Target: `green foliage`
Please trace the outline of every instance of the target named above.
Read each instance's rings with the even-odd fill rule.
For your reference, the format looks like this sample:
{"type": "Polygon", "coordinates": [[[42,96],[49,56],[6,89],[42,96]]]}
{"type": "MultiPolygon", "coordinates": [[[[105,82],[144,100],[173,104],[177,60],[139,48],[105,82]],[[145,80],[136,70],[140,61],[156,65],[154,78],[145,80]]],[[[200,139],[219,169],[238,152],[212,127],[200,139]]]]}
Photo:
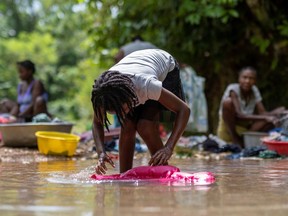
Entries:
{"type": "Polygon", "coordinates": [[[286,20],[285,20],[282,22],[284,23],[278,26],[278,30],[279,30],[281,35],[284,36],[288,36],[288,21],[286,20]]]}
{"type": "Polygon", "coordinates": [[[267,39],[265,39],[260,36],[252,36],[250,42],[251,40],[251,43],[258,47],[260,52],[261,53],[265,53],[270,44],[270,41],[267,39]]]}
{"type": "Polygon", "coordinates": [[[37,10],[38,10],[36,6],[37,1],[29,0],[1,0],[0,5],[0,25],[2,30],[0,35],[2,36],[0,37],[13,37],[18,35],[21,31],[31,32],[34,30],[37,23],[38,16],[37,14],[37,10]]]}
{"type": "Polygon", "coordinates": [[[179,62],[192,65],[198,74],[206,78],[206,94],[208,102],[210,128],[211,132],[215,131],[218,119],[218,112],[219,102],[224,90],[228,83],[237,81],[237,72],[241,67],[249,65],[253,66],[260,72],[258,83],[263,95],[265,105],[269,109],[279,105],[288,105],[288,93],[284,88],[288,82],[287,72],[288,22],[288,2],[283,0],[271,1],[237,0],[147,0],[143,1],[127,0],[76,0],[72,1],[50,0],[1,0],[0,5],[0,99],[6,97],[15,98],[18,79],[15,65],[16,61],[30,58],[37,66],[37,75],[44,83],[50,95],[49,109],[55,116],[72,121],[77,121],[77,127],[82,130],[91,127],[92,109],[90,99],[90,93],[93,80],[113,64],[113,57],[119,47],[130,41],[133,36],[140,34],[143,38],[168,51],[174,55],[179,62]]]}
{"type": "Polygon", "coordinates": [[[198,1],[185,0],[181,5],[179,8],[179,15],[184,17],[185,16],[186,17],[185,21],[193,25],[198,25],[201,23],[201,19],[210,18],[220,19],[221,22],[226,23],[228,22],[229,18],[237,17],[239,16],[238,11],[237,11],[232,8],[237,4],[238,0],[230,1],[221,0],[217,1],[214,0],[210,1],[206,0],[198,1]]]}
{"type": "Polygon", "coordinates": [[[0,2],[0,16],[7,18],[0,21],[0,28],[8,31],[12,30],[18,33],[11,37],[7,33],[1,35],[0,46],[1,53],[3,56],[0,60],[0,71],[1,75],[0,86],[0,99],[7,98],[16,99],[16,86],[19,81],[15,62],[26,59],[31,59],[36,65],[36,77],[42,80],[49,94],[49,102],[48,107],[50,112],[55,116],[61,119],[68,120],[73,122],[81,120],[81,125],[76,125],[76,129],[86,129],[88,124],[88,119],[91,126],[92,112],[90,103],[90,93],[93,82],[98,73],[98,60],[93,56],[90,57],[87,51],[91,43],[83,27],[86,22],[85,13],[76,3],[53,0],[44,1],[30,0],[29,2],[24,0],[15,8],[10,8],[9,1],[0,2]],[[36,17],[38,25],[33,25],[33,29],[30,33],[26,28],[18,28],[10,23],[16,22],[16,17],[7,15],[4,10],[11,10],[20,15],[24,26],[28,25],[29,17],[36,17]],[[31,7],[26,6],[29,3],[37,7],[37,13],[30,13],[31,7]],[[26,5],[25,10],[21,10],[23,5],[26,5]]]}
{"type": "MultiPolygon", "coordinates": [[[[124,0],[120,1],[112,0],[101,1],[95,0],[89,0],[88,5],[93,21],[89,33],[94,40],[94,47],[98,49],[100,53],[106,50],[105,54],[113,54],[113,49],[130,41],[133,35],[141,34],[143,38],[170,52],[180,61],[192,65],[200,75],[206,77],[206,95],[208,100],[210,131],[215,131],[217,124],[219,103],[224,90],[229,83],[237,81],[237,73],[240,68],[249,65],[254,66],[260,73],[258,85],[263,94],[265,106],[269,109],[279,105],[288,105],[288,92],[282,89],[288,83],[288,78],[280,75],[287,73],[287,39],[288,2],[283,0],[275,1],[233,0],[185,0],[181,1],[173,0],[161,0],[155,1],[151,0],[141,1],[124,0]],[[275,96],[281,92],[281,98],[275,102],[275,96]],[[273,86],[272,81],[278,84],[273,86]],[[281,76],[281,81],[277,77],[281,76]]],[[[103,61],[107,59],[107,55],[103,55],[103,61]]]]}
{"type": "Polygon", "coordinates": [[[15,61],[16,60],[29,59],[34,59],[38,66],[43,66],[48,63],[48,64],[52,64],[56,62],[57,59],[55,55],[56,54],[54,44],[54,40],[50,34],[48,33],[44,33],[40,34],[36,32],[32,32],[34,33],[22,33],[17,37],[19,38],[13,38],[9,40],[6,41],[6,45],[8,50],[10,50],[10,55],[9,57],[15,61]]]}
{"type": "Polygon", "coordinates": [[[0,85],[4,90],[0,92],[0,97],[15,98],[16,96],[16,88],[18,80],[18,76],[16,68],[16,62],[24,60],[29,59],[35,62],[36,66],[36,73],[39,77],[43,76],[42,71],[48,70],[47,65],[55,64],[56,60],[56,55],[55,48],[53,45],[53,39],[49,33],[41,34],[35,32],[33,33],[21,33],[18,38],[4,39],[0,41],[1,53],[3,53],[2,57],[0,61],[0,73],[4,75],[1,76],[0,85]]]}

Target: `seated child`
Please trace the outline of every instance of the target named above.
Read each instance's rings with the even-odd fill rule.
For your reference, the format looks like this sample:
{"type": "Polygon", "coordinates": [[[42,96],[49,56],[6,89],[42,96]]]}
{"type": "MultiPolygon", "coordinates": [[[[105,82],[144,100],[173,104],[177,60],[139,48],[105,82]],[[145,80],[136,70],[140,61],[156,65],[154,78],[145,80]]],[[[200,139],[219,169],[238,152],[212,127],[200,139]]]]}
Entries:
{"type": "Polygon", "coordinates": [[[26,121],[31,121],[32,117],[38,114],[43,113],[49,114],[48,113],[46,104],[48,100],[48,95],[46,91],[42,82],[34,78],[35,68],[34,63],[29,60],[24,60],[26,61],[17,62],[18,71],[19,77],[21,80],[17,88],[17,102],[7,99],[2,100],[0,103],[0,113],[9,113],[14,116],[18,118],[22,118],[26,121]]]}
{"type": "Polygon", "coordinates": [[[220,106],[219,115],[219,122],[217,132],[217,136],[223,140],[229,143],[239,144],[243,146],[243,142],[241,134],[246,131],[253,131],[266,132],[272,129],[278,121],[280,116],[286,112],[284,107],[279,107],[269,112],[267,112],[262,102],[262,98],[260,93],[258,89],[255,85],[256,81],[257,73],[255,69],[251,67],[246,67],[241,69],[239,73],[238,83],[230,84],[226,89],[222,98],[220,106]]]}

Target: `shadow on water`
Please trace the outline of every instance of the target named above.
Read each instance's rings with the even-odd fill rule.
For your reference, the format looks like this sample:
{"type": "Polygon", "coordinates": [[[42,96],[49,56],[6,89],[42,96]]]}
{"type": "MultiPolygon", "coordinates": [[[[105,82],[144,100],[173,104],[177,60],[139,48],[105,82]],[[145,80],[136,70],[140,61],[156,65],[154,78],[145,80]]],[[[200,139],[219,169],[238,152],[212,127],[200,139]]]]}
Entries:
{"type": "MultiPolygon", "coordinates": [[[[163,214],[170,215],[218,215],[288,215],[288,176],[287,172],[288,160],[229,160],[211,161],[191,159],[175,159],[170,163],[186,172],[210,171],[216,175],[216,183],[209,186],[195,186],[187,184],[166,182],[165,184],[153,181],[142,181],[108,182],[102,183],[89,179],[94,170],[93,161],[52,161],[36,163],[0,163],[0,215],[47,215],[51,214],[64,215],[155,215],[163,214]]],[[[147,159],[135,160],[134,166],[146,165],[147,159]]],[[[118,168],[109,170],[110,175],[118,172],[118,168]]]]}

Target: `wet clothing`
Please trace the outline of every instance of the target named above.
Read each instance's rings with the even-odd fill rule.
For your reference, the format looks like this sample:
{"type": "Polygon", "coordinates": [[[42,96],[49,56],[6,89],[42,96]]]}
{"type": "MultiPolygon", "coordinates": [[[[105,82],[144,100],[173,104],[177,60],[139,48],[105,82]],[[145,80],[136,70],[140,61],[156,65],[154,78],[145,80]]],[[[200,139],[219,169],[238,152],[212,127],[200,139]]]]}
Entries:
{"type": "MultiPolygon", "coordinates": [[[[21,93],[21,82],[18,86],[17,91],[18,95],[17,98],[17,102],[19,105],[19,109],[20,113],[25,111],[29,106],[32,102],[32,91],[35,81],[34,79],[29,85],[27,89],[24,93],[21,93]]],[[[42,95],[43,99],[47,102],[48,100],[48,96],[47,92],[44,92],[42,95]]]]}
{"type": "Polygon", "coordinates": [[[90,178],[100,181],[120,181],[122,180],[127,181],[152,180],[156,180],[161,182],[176,181],[191,183],[195,185],[207,185],[212,184],[216,181],[214,174],[210,172],[202,172],[190,173],[182,172],[176,167],[166,165],[168,166],[142,166],[133,168],[123,173],[119,174],[105,175],[101,175],[93,174],[90,178]]]}
{"type": "Polygon", "coordinates": [[[110,69],[111,70],[119,71],[121,73],[131,75],[131,79],[135,86],[136,94],[138,98],[138,103],[136,107],[133,111],[133,116],[128,114],[128,118],[132,118],[137,121],[139,118],[144,119],[159,121],[159,112],[166,109],[158,102],[163,87],[170,91],[184,101],[184,96],[180,76],[178,63],[170,54],[162,50],[156,49],[145,49],[147,50],[136,51],[122,59],[121,61],[110,69]]]}
{"type": "Polygon", "coordinates": [[[266,151],[261,151],[258,156],[261,158],[265,159],[276,158],[281,157],[277,152],[270,150],[264,150],[266,151]]]}
{"type": "MultiPolygon", "coordinates": [[[[252,88],[253,94],[251,98],[248,102],[244,100],[241,96],[240,89],[240,85],[237,83],[233,83],[235,84],[230,84],[226,89],[222,97],[220,105],[219,114],[219,119],[217,131],[217,136],[227,142],[231,142],[232,138],[224,121],[222,115],[222,107],[223,101],[230,97],[231,90],[237,94],[240,104],[240,109],[243,114],[253,114],[257,103],[262,101],[262,97],[258,88],[254,85],[252,88]]],[[[239,135],[247,131],[250,127],[252,123],[253,122],[247,121],[238,121],[236,127],[236,131],[239,135]]]]}
{"type": "Polygon", "coordinates": [[[259,156],[259,154],[267,149],[267,147],[263,146],[252,146],[254,147],[246,148],[244,149],[242,153],[242,157],[253,157],[257,156],[255,157],[259,156]]]}

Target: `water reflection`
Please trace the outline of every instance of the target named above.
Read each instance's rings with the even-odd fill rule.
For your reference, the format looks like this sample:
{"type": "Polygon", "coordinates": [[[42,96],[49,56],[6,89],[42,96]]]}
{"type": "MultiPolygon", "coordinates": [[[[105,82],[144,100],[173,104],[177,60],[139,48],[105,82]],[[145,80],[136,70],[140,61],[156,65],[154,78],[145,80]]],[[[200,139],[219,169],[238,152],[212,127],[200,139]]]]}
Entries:
{"type": "Polygon", "coordinates": [[[197,187],[193,188],[193,186],[187,187],[177,187],[165,185],[159,185],[150,183],[142,184],[137,181],[134,185],[125,183],[113,184],[101,184],[97,185],[95,200],[95,206],[94,211],[95,215],[102,214],[108,211],[113,215],[118,212],[124,215],[128,214],[132,212],[139,214],[140,213],[154,213],[157,215],[166,211],[170,213],[174,212],[177,215],[184,211],[185,212],[187,208],[191,209],[191,208],[199,206],[207,205],[207,194],[210,188],[205,186],[205,190],[197,190],[197,187]],[[175,211],[176,209],[181,210],[177,213],[175,211]],[[110,190],[110,194],[106,192],[110,190]]]}
{"type": "MultiPolygon", "coordinates": [[[[197,186],[167,182],[165,184],[153,181],[136,181],[99,183],[89,178],[94,171],[94,161],[55,161],[36,163],[0,163],[0,215],[45,215],[51,213],[62,215],[156,215],[164,214],[169,215],[270,215],[288,215],[288,176],[287,172],[288,160],[236,160],[210,161],[190,159],[175,160],[170,163],[177,166],[184,172],[191,172],[210,171],[216,175],[216,184],[209,186],[197,186]]],[[[136,160],[135,166],[144,165],[147,159],[136,160]]],[[[109,174],[117,173],[119,169],[111,170],[109,174]]]]}

